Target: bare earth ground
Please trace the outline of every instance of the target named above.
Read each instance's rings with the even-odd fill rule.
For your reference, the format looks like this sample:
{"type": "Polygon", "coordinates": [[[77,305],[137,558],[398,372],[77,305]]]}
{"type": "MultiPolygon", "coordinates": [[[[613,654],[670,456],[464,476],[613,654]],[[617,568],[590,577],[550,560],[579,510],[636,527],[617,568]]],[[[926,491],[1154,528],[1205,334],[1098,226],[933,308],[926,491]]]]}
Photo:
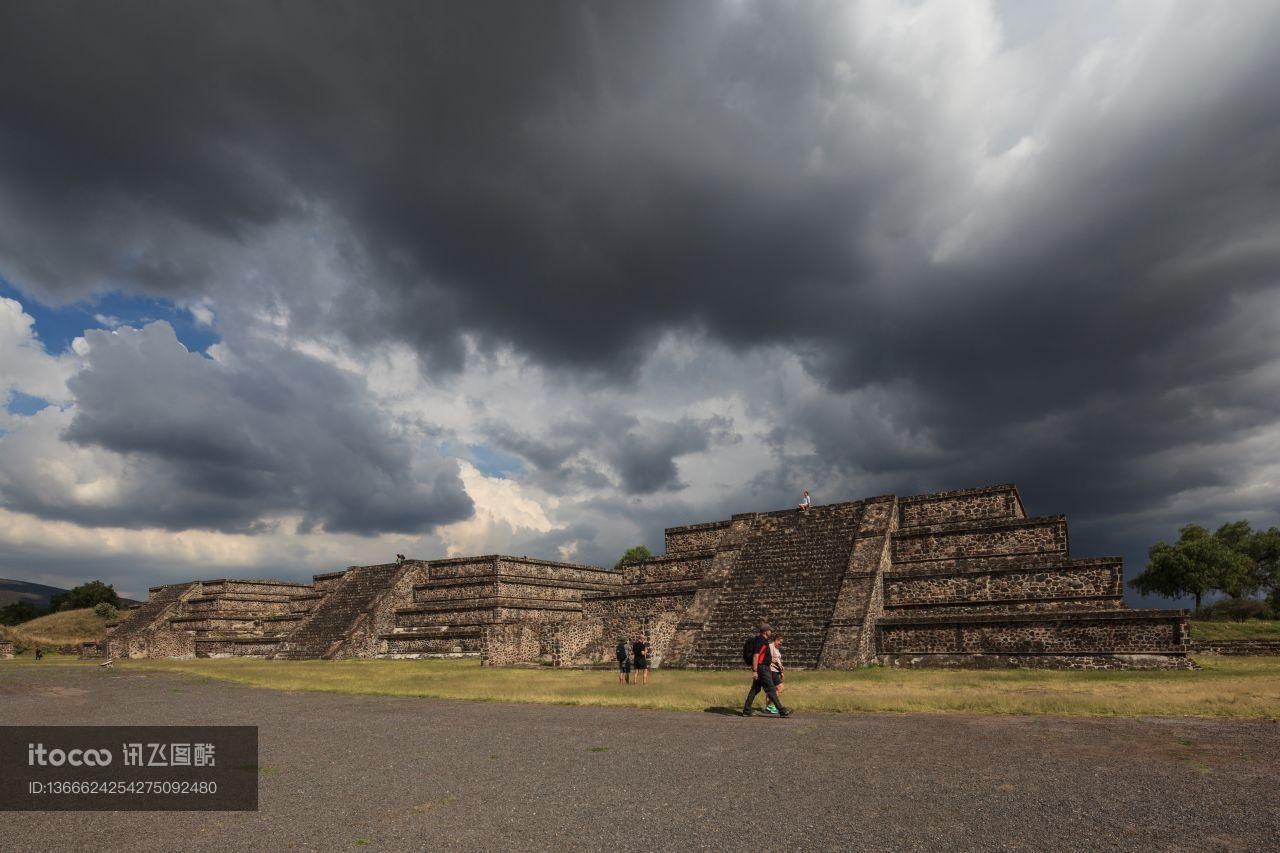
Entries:
{"type": "Polygon", "coordinates": [[[9,665],[0,670],[0,719],[5,724],[253,724],[260,727],[261,801],[258,813],[1,813],[0,847],[16,850],[608,849],[1045,850],[1275,850],[1280,831],[1276,784],[1280,767],[1280,725],[1273,721],[800,713],[787,720],[693,713],[277,692],[157,671],[9,665]]]}

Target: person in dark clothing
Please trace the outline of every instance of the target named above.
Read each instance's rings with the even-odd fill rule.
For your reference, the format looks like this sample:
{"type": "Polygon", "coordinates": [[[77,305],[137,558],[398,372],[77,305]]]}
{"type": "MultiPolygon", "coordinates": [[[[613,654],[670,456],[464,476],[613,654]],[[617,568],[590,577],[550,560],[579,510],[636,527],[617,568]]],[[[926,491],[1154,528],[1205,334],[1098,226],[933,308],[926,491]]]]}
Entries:
{"type": "Polygon", "coordinates": [[[631,663],[629,648],[629,644],[626,638],[620,638],[615,649],[615,653],[619,668],[619,683],[630,683],[631,663]]]}
{"type": "MultiPolygon", "coordinates": [[[[750,667],[753,675],[751,687],[743,706],[743,716],[751,716],[753,712],[753,704],[758,694],[763,690],[767,697],[771,706],[776,709],[776,715],[782,717],[790,716],[791,711],[785,708],[779,700],[773,675],[770,667],[771,661],[771,652],[769,641],[772,631],[768,624],[761,623],[758,636],[753,641],[750,667]]],[[[774,713],[766,709],[765,713],[770,714],[774,713]]]]}
{"type": "Polygon", "coordinates": [[[647,684],[649,664],[650,647],[642,633],[632,645],[633,668],[637,676],[643,684],[647,684]]]}

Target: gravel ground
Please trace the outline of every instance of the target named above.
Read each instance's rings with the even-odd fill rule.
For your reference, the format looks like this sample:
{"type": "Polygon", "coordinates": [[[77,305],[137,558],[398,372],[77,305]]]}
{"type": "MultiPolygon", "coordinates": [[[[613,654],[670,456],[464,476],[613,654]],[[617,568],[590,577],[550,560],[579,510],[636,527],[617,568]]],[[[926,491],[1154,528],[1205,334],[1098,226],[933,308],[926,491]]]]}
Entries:
{"type": "Polygon", "coordinates": [[[0,847],[7,850],[119,850],[553,849],[662,850],[727,848],[853,850],[1275,850],[1280,841],[1277,781],[1280,766],[1280,724],[1182,719],[1075,719],[941,715],[804,715],[802,694],[791,698],[802,710],[790,719],[742,718],[722,712],[682,713],[275,692],[168,673],[73,667],[5,667],[0,668],[0,716],[5,724],[250,724],[260,726],[261,805],[257,813],[2,813],[0,847]]]}

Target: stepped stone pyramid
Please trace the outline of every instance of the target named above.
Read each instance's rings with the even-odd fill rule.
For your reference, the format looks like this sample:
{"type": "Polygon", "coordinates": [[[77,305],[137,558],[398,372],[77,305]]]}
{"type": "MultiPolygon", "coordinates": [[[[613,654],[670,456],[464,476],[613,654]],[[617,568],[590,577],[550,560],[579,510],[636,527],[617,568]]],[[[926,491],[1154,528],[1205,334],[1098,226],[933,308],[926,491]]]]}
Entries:
{"type": "Polygon", "coordinates": [[[667,550],[697,547],[714,557],[667,651],[667,664],[699,667],[737,666],[741,640],[763,618],[785,633],[788,666],[842,668],[874,662],[903,666],[1016,666],[1074,668],[1187,668],[1188,627],[1185,611],[1128,610],[1123,603],[1123,572],[1120,558],[1074,559],[1068,555],[1066,518],[1059,516],[1028,518],[1014,485],[904,497],[886,496],[799,511],[737,515],[728,522],[667,530],[667,550]]]}
{"type": "Polygon", "coordinates": [[[533,663],[567,666],[609,665],[617,639],[646,634],[657,666],[738,667],[742,642],[762,619],[786,635],[786,661],[791,668],[848,668],[875,662],[897,666],[1112,668],[1189,668],[1186,611],[1128,610],[1123,603],[1123,569],[1120,558],[1071,558],[1064,516],[1028,517],[1014,485],[902,497],[890,495],[800,510],[744,513],[723,521],[667,529],[665,555],[625,564],[620,572],[592,566],[499,555],[364,566],[315,576],[311,584],[240,580],[203,581],[153,588],[148,602],[129,612],[89,654],[131,657],[238,655],[295,659],[349,657],[471,657],[490,665],[533,663]]]}

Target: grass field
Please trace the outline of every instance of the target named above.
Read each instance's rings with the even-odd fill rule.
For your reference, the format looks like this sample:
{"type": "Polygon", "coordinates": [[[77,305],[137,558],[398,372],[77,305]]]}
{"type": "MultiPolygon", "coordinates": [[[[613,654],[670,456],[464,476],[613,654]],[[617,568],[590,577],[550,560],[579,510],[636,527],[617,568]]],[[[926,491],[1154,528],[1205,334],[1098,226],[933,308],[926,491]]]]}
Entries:
{"type": "Polygon", "coordinates": [[[1280,639],[1280,621],[1251,619],[1243,622],[1193,620],[1190,621],[1192,641],[1242,640],[1249,639],[1280,639]]]}
{"type": "MultiPolygon", "coordinates": [[[[1082,716],[1128,716],[1141,715],[1280,718],[1280,657],[1204,657],[1199,671],[1070,672],[1029,670],[970,671],[867,669],[852,671],[795,672],[788,679],[783,701],[805,711],[947,712],[1082,716]]],[[[482,668],[470,661],[368,660],[269,661],[246,659],[160,659],[119,662],[124,669],[171,671],[276,689],[361,694],[696,711],[739,708],[748,684],[745,672],[655,670],[647,687],[618,685],[615,672],[578,670],[482,668]]]]}
{"type": "Polygon", "coordinates": [[[3,637],[26,646],[54,647],[59,646],[78,646],[82,643],[99,639],[103,634],[108,620],[96,615],[91,608],[56,612],[18,625],[3,628],[3,637]]]}

